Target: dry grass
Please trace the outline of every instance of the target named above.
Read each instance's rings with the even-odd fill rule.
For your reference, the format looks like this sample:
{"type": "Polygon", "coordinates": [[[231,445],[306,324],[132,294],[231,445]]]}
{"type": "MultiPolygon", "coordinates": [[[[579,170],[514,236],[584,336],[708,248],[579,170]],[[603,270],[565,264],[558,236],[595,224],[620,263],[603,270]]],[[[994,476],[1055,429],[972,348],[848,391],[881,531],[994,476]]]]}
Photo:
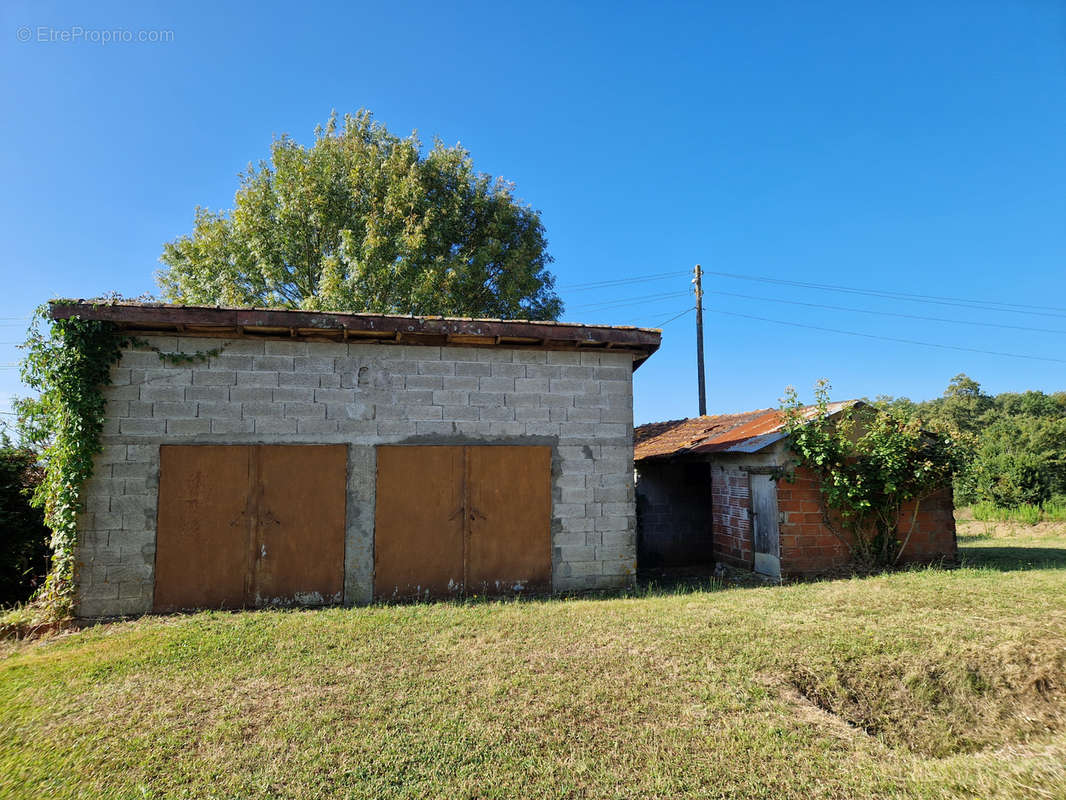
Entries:
{"type": "Polygon", "coordinates": [[[648,797],[855,798],[878,797],[1066,797],[1066,733],[1062,694],[1066,681],[1066,569],[1020,557],[1011,568],[1001,550],[1066,550],[1066,535],[1042,534],[1038,544],[999,533],[987,539],[960,538],[969,567],[782,587],[703,589],[622,598],[491,604],[452,604],[147,618],[33,642],[7,643],[0,664],[0,797],[342,797],[361,798],[648,797]]]}

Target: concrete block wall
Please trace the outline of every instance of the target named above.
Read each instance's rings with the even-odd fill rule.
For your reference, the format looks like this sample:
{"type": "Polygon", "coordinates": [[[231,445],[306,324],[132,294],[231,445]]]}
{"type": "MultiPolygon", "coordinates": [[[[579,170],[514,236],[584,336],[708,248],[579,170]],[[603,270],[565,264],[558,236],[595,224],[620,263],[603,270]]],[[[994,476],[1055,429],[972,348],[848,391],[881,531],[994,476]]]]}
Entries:
{"type": "Polygon", "coordinates": [[[714,464],[711,469],[711,488],[713,544],[716,561],[751,570],[754,557],[751,518],[751,500],[750,481],[748,473],[735,466],[714,464]]]}
{"type": "Polygon", "coordinates": [[[709,464],[701,462],[667,462],[645,461],[637,467],[636,493],[638,528],[638,560],[642,568],[690,566],[713,563],[711,482],[709,464]]]}
{"type": "Polygon", "coordinates": [[[635,580],[636,536],[633,477],[632,356],[627,353],[315,342],[153,336],[145,338],[163,353],[193,353],[222,349],[205,363],[168,364],[151,350],[129,349],[112,371],[112,384],[105,388],[107,418],[94,476],[86,487],[77,555],[78,613],[86,617],[143,613],[151,609],[154,584],[155,529],[160,444],[349,444],[349,476],[345,571],[345,603],[371,600],[376,444],[546,444],[553,447],[552,486],[553,590],[571,591],[628,586],[635,580]]]}

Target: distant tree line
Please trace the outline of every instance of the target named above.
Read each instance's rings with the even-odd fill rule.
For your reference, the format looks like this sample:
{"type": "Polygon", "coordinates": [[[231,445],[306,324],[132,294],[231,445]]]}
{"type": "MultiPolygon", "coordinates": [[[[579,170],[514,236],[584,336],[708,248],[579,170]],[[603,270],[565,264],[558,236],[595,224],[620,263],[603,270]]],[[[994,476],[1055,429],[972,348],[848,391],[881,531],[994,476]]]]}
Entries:
{"type": "Polygon", "coordinates": [[[1029,505],[1039,505],[1066,495],[1066,392],[1045,393],[1038,391],[992,395],[985,393],[978,382],[963,373],[952,378],[943,396],[917,404],[907,398],[879,397],[875,403],[919,420],[925,429],[954,438],[961,452],[963,467],[955,479],[956,502],[960,505],[984,502],[1007,508],[1029,505]]]}

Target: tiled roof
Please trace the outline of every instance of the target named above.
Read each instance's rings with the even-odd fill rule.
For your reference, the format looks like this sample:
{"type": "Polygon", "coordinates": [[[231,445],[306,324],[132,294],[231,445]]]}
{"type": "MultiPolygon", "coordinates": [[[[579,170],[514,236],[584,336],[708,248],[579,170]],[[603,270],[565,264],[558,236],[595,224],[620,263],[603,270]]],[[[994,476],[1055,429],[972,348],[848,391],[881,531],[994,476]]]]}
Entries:
{"type": "MultiPolygon", "coordinates": [[[[634,430],[635,447],[635,460],[667,458],[685,454],[706,454],[724,452],[755,453],[784,437],[784,418],[779,409],[761,409],[744,413],[707,416],[646,424],[638,427],[634,430]]],[[[859,401],[852,400],[829,404],[829,414],[835,414],[859,401]]],[[[804,416],[812,417],[817,409],[816,405],[803,408],[804,416]]]]}

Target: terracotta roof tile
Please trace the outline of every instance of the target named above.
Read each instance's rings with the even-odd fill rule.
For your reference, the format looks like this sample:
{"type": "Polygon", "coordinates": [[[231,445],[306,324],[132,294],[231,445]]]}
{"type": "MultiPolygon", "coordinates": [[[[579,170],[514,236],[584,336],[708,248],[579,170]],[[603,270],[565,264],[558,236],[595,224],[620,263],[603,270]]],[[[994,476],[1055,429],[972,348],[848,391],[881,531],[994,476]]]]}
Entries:
{"type": "MultiPolygon", "coordinates": [[[[683,454],[703,454],[719,452],[756,452],[782,438],[784,427],[781,410],[768,408],[743,413],[696,417],[687,419],[650,423],[637,427],[634,432],[635,460],[667,458],[683,454]]],[[[857,402],[853,400],[829,404],[830,413],[834,414],[857,402]]],[[[806,416],[813,416],[817,406],[808,406],[803,409],[806,416]]]]}

